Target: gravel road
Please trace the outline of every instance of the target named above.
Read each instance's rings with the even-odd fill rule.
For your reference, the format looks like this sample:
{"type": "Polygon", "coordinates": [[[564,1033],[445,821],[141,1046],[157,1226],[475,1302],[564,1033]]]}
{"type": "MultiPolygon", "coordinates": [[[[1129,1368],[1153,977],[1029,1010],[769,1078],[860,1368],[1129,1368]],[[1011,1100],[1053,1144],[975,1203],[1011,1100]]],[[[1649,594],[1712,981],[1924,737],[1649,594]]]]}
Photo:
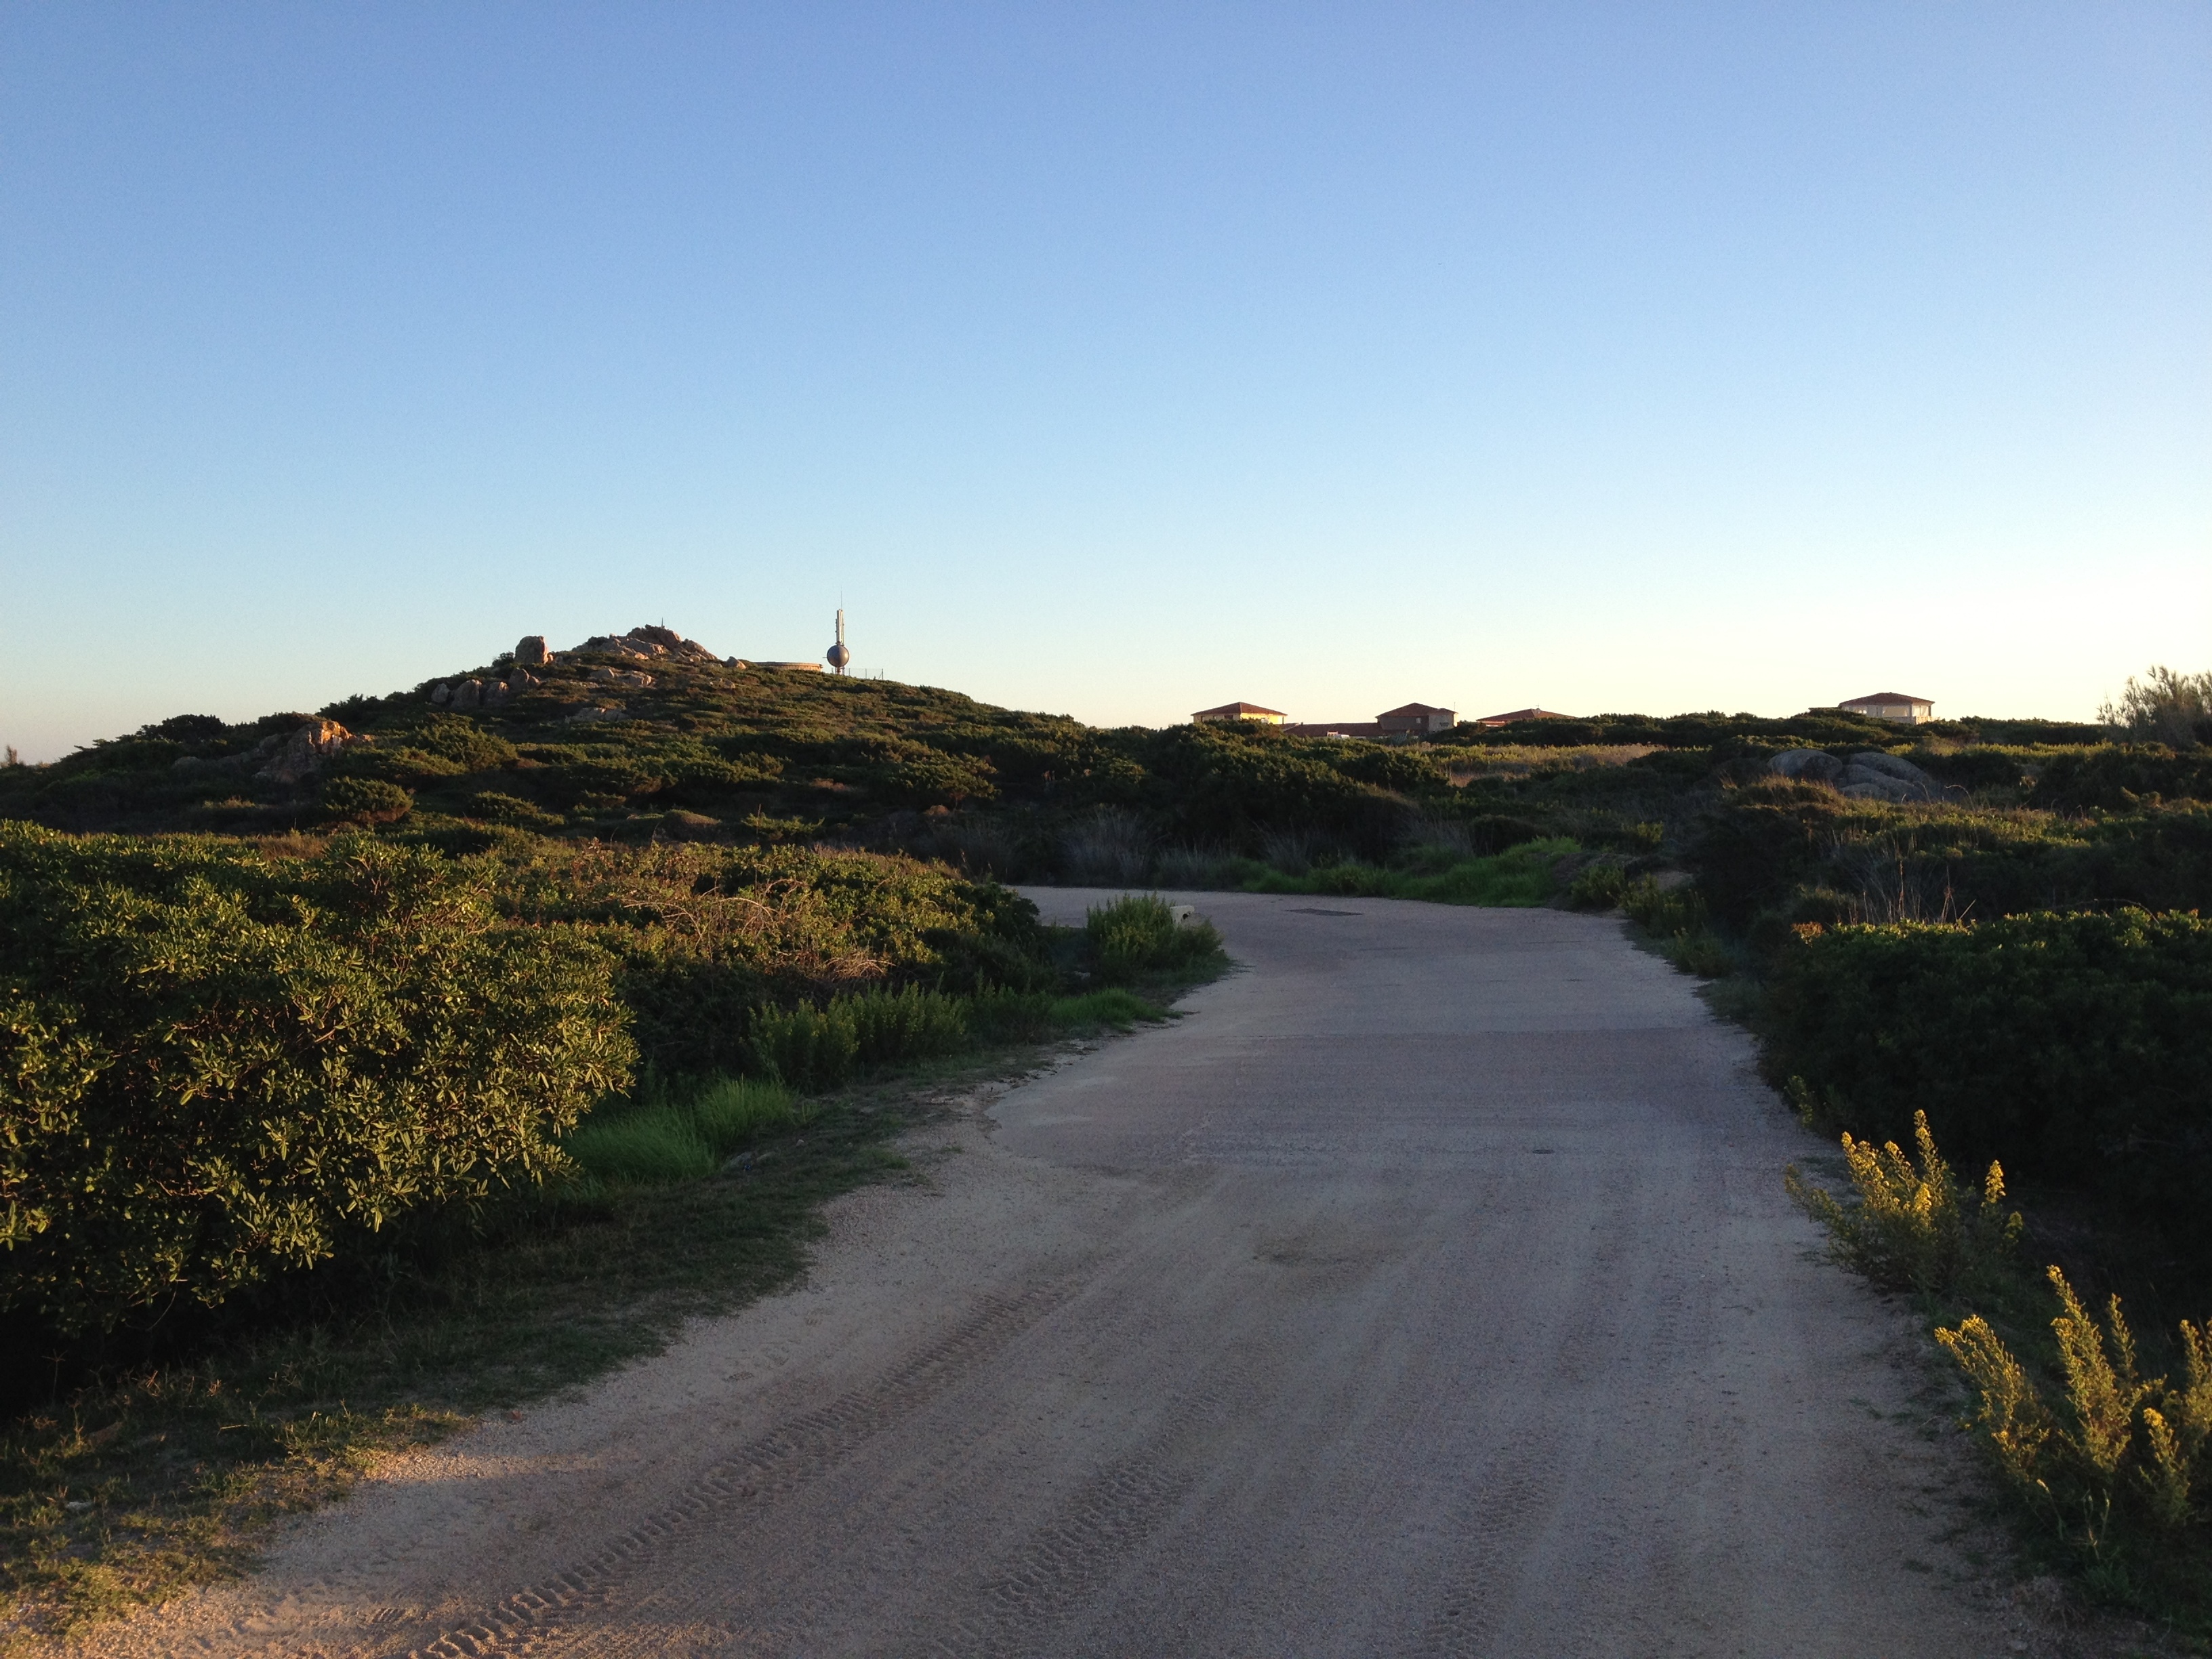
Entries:
{"type": "MultiPolygon", "coordinates": [[[[876,1188],[843,1200],[805,1288],[693,1329],[677,1347],[588,1391],[395,1464],[343,1507],[289,1526],[260,1574],[108,1630],[94,1651],[240,1655],[1035,1655],[1960,1656],[2021,1651],[2019,1627],[1958,1555],[1954,1443],[1917,1433],[1917,1364],[1901,1316],[1820,1261],[1781,1191],[1781,1166],[1814,1145],[1754,1078],[1747,1039],[1710,1018],[1686,981],[1598,918],[1369,901],[1198,895],[1244,968],[1189,999],[1190,1018],[1088,1053],[915,1138],[926,1185],[876,1188]]],[[[1097,893],[1041,890],[1048,916],[1075,921],[1097,893]]]]}

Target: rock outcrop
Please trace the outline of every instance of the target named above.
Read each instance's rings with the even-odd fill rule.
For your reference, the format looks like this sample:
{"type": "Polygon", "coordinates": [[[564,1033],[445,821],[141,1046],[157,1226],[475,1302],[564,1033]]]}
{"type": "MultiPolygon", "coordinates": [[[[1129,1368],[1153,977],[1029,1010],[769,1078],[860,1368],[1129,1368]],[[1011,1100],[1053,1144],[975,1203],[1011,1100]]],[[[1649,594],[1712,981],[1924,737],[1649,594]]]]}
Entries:
{"type": "Polygon", "coordinates": [[[627,635],[592,636],[575,649],[580,652],[616,655],[640,660],[668,657],[689,662],[720,664],[724,659],[695,641],[689,641],[673,629],[658,626],[641,626],[630,629],[627,635]]]}
{"type": "Polygon", "coordinates": [[[252,753],[263,762],[253,775],[261,780],[286,785],[295,783],[319,771],[325,763],[352,744],[373,741],[364,735],[353,733],[337,721],[313,719],[285,735],[265,738],[252,753]]]}
{"type": "Polygon", "coordinates": [[[1810,782],[1833,782],[1844,770],[1844,761],[1824,750],[1806,748],[1784,750],[1773,756],[1769,762],[1770,769],[1784,776],[1810,782]]]}
{"type": "Polygon", "coordinates": [[[541,680],[518,667],[510,671],[506,680],[483,681],[473,679],[451,684],[438,684],[428,693],[428,701],[434,706],[459,710],[481,707],[502,707],[512,696],[540,685],[541,680]]]}
{"type": "MultiPolygon", "coordinates": [[[[558,654],[549,649],[544,635],[526,635],[518,642],[504,680],[467,679],[434,684],[426,695],[433,707],[459,710],[501,707],[517,695],[542,683],[528,671],[554,665],[558,654]]],[[[723,665],[726,660],[704,647],[665,627],[650,625],[634,628],[623,635],[595,635],[574,648],[574,653],[611,655],[636,662],[683,662],[723,665]]],[[[652,675],[599,665],[588,670],[592,678],[644,689],[654,684],[652,675]]],[[[743,666],[736,659],[727,659],[727,665],[743,666]]]]}
{"type": "Polygon", "coordinates": [[[610,654],[637,659],[651,659],[669,654],[666,647],[627,636],[602,635],[591,637],[576,648],[579,653],[610,654]]]}
{"type": "Polygon", "coordinates": [[[1942,789],[1923,769],[1898,757],[1871,750],[1841,757],[1823,750],[1806,748],[1784,750],[1771,757],[1768,765],[1774,773],[1802,781],[1830,784],[1847,798],[1880,799],[1897,803],[1938,799],[1942,789]]]}

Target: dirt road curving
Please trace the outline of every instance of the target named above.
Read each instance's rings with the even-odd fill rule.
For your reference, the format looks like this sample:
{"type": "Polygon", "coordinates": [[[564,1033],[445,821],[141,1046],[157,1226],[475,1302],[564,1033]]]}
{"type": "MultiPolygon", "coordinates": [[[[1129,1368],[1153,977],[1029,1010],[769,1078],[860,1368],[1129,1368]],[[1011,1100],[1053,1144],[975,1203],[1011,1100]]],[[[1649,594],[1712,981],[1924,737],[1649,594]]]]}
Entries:
{"type": "MultiPolygon", "coordinates": [[[[1747,1039],[1709,1018],[1685,979],[1625,943],[1615,923],[1549,911],[1481,911],[1384,902],[1198,895],[1246,969],[1189,1000],[1194,1018],[1088,1054],[918,1139],[927,1188],[880,1188],[847,1200],[806,1288],[696,1328],[678,1348],[589,1392],[398,1464],[343,1508],[290,1527],[259,1575],[112,1629],[93,1645],[112,1654],[1014,1655],[1959,1656],[2018,1651],[1954,1553],[1943,1449],[1899,1419],[1914,1376],[1899,1316],[1808,1254],[1814,1236],[1782,1199],[1780,1166],[1810,1144],[1751,1074],[1747,1039]]],[[[1087,893],[1041,891],[1048,913],[1079,920],[1087,893]]]]}

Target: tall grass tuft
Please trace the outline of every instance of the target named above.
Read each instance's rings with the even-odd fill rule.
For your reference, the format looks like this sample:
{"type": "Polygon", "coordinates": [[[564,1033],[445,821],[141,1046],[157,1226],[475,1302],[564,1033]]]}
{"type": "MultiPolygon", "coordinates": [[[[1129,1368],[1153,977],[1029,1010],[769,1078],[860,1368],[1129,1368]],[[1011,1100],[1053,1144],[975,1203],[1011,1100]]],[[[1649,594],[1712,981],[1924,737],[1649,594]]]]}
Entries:
{"type": "Polygon", "coordinates": [[[1914,1118],[1916,1164],[1893,1141],[1879,1147],[1844,1133],[1841,1143],[1857,1201],[1848,1206],[1803,1178],[1794,1164],[1785,1170],[1785,1188],[1794,1201],[1827,1230],[1834,1258],[1881,1285],[1937,1297],[1987,1283],[2002,1270],[2023,1228],[2021,1215],[2003,1212],[2004,1186],[2001,1166],[1990,1164],[1978,1197],[1966,1196],[1937,1149],[1924,1111],[1914,1118]]]}
{"type": "Polygon", "coordinates": [[[684,1115],[667,1108],[647,1109],[586,1121],[566,1142],[564,1149],[586,1176],[608,1182],[646,1186],[668,1185],[710,1175],[719,1164],[713,1146],[684,1115]]]}
{"type": "Polygon", "coordinates": [[[834,998],[823,1007],[805,1005],[788,1011],[766,1007],[755,1011],[750,1042],[755,1062],[767,1074],[802,1091],[817,1091],[839,1086],[862,1067],[880,1066],[955,1052],[969,1041],[965,1000],[915,986],[896,993],[880,991],[834,998]]]}
{"type": "Polygon", "coordinates": [[[657,1088],[635,1103],[604,1107],[568,1137],[562,1148],[588,1180],[613,1185],[662,1186],[702,1178],[714,1172],[732,1153],[767,1136],[802,1127],[813,1117],[813,1109],[780,1082],[725,1077],[708,1082],[688,1096],[657,1088]]]}
{"type": "Polygon", "coordinates": [[[1067,831],[1061,844],[1065,864],[1071,880],[1108,884],[1141,880],[1152,862],[1152,836],[1143,818],[1134,812],[1115,807],[1103,807],[1067,831]]]}
{"type": "Polygon", "coordinates": [[[815,1116],[815,1109],[786,1086],[768,1079],[722,1078],[706,1086],[690,1107],[691,1121],[720,1159],[767,1136],[803,1127],[815,1116]]]}

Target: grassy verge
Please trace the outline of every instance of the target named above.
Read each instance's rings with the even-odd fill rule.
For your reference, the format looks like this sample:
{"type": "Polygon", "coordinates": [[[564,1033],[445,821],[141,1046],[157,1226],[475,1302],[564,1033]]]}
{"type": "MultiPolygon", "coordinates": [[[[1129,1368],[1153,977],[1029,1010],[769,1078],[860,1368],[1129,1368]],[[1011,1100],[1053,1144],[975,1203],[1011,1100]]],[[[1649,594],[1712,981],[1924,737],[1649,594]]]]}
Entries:
{"type": "Polygon", "coordinates": [[[1403,865],[1393,868],[1351,860],[1292,874],[1256,860],[1239,860],[1225,872],[1228,885],[1249,892],[1395,898],[1472,906],[1525,908],[1545,904],[1556,891],[1551,868],[1561,856],[1577,850],[1571,840],[1556,838],[1527,842],[1488,857],[1437,854],[1437,849],[1420,849],[1403,865]]]}
{"type": "Polygon", "coordinates": [[[189,1586],[246,1570],[267,1522],[341,1495],[383,1456],[437,1442],[485,1411],[522,1405],[661,1350],[687,1318],[735,1309],[797,1277],[828,1199],[905,1169],[890,1141],[936,1109],[920,1097],[1034,1064],[1036,1040],[1116,1030],[1167,1018],[1164,1001],[1218,969],[1207,962],[1175,981],[1033,1000],[1025,1025],[994,1027],[979,1049],[926,1060],[819,1098],[757,1079],[723,1079],[691,1091],[657,1091],[594,1113],[568,1142],[581,1176],[476,1238],[391,1256],[321,1284],[311,1311],[247,1323],[164,1363],[113,1367],[19,1416],[0,1433],[0,1587],[12,1607],[0,1622],[0,1651],[80,1628],[189,1586]]]}

